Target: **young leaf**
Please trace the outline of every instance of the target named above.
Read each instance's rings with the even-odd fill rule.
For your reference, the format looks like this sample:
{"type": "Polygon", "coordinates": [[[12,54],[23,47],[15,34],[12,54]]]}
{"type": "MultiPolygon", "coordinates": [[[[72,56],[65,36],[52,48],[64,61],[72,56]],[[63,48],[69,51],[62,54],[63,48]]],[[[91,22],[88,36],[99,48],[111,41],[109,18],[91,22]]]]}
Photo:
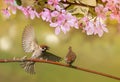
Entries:
{"type": "Polygon", "coordinates": [[[78,2],[91,6],[96,6],[96,0],[76,0],[76,2],[78,2]]]}
{"type": "Polygon", "coordinates": [[[72,13],[73,14],[82,14],[86,15],[88,12],[89,8],[88,7],[78,6],[74,6],[73,8],[68,10],[68,12],[72,13]]]}
{"type": "Polygon", "coordinates": [[[16,4],[20,6],[22,5],[22,4],[21,0],[15,0],[16,4]]]}

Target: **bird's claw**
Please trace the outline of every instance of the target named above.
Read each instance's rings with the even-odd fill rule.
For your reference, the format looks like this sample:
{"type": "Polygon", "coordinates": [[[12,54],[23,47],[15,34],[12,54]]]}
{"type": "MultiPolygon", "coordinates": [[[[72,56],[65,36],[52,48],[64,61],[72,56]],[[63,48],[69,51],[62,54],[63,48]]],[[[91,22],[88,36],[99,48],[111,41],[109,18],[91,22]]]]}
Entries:
{"type": "Polygon", "coordinates": [[[28,56],[24,56],[20,59],[23,61],[28,58],[26,57],[28,56]]]}
{"type": "Polygon", "coordinates": [[[43,58],[40,58],[40,60],[43,60],[43,58]]]}
{"type": "Polygon", "coordinates": [[[19,60],[19,58],[13,57],[13,60],[19,60]]]}
{"type": "Polygon", "coordinates": [[[48,61],[48,58],[46,58],[45,61],[48,61]]]}
{"type": "Polygon", "coordinates": [[[13,60],[16,60],[16,57],[13,57],[13,60]]]}

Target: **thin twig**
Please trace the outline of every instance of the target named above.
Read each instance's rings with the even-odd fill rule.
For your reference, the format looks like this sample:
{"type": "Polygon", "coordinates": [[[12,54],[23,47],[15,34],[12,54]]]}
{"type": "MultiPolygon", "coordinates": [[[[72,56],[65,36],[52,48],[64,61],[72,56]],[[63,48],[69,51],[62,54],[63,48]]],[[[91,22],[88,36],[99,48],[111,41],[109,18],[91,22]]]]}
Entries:
{"type": "Polygon", "coordinates": [[[55,65],[62,66],[75,69],[78,70],[79,70],[91,73],[103,76],[108,77],[113,79],[120,80],[120,77],[114,76],[109,74],[98,72],[97,71],[84,68],[76,66],[71,66],[67,64],[59,63],[60,62],[49,61],[37,59],[24,59],[26,60],[20,59],[0,59],[0,63],[4,63],[17,62],[23,62],[30,61],[34,62],[47,63],[55,65]]]}

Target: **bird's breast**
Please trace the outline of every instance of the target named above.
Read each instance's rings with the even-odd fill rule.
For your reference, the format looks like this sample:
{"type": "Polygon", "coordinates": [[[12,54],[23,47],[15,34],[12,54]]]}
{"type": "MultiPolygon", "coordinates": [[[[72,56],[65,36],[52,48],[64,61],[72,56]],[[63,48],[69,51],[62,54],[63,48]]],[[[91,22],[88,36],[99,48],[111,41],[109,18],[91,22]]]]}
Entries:
{"type": "Polygon", "coordinates": [[[39,49],[35,49],[31,58],[40,58],[41,54],[42,56],[42,52],[41,48],[37,48],[39,49]]]}

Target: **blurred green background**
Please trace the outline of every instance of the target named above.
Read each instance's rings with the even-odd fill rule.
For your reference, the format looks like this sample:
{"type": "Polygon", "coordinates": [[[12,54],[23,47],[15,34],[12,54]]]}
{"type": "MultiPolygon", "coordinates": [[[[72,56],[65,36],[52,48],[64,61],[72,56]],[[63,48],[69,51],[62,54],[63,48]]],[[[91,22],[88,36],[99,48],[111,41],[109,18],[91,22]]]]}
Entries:
{"type": "MultiPolygon", "coordinates": [[[[68,47],[71,46],[73,47],[73,51],[77,53],[77,58],[75,62],[74,61],[74,65],[93,70],[114,75],[120,77],[120,26],[116,24],[116,23],[112,21],[108,21],[108,25],[109,33],[105,33],[100,39],[98,36],[88,36],[80,30],[72,29],[71,30],[71,31],[66,34],[61,33],[61,34],[57,36],[57,35],[54,34],[54,28],[49,27],[48,23],[44,22],[40,19],[33,19],[35,20],[26,19],[25,16],[18,11],[16,15],[12,15],[9,19],[5,19],[1,14],[0,17],[0,59],[11,59],[15,57],[18,58],[22,57],[27,54],[30,56],[31,55],[30,53],[26,53],[23,51],[21,43],[22,33],[26,25],[31,24],[35,27],[35,31],[37,39],[40,44],[45,44],[49,46],[50,46],[50,52],[51,52],[64,58],[68,51],[68,47]]],[[[0,63],[0,82],[39,82],[37,81],[44,82],[119,82],[119,81],[109,78],[89,73],[72,69],[54,65],[49,64],[37,63],[35,69],[37,74],[33,75],[28,74],[20,67],[19,63],[0,63]]],[[[64,61],[61,62],[64,63],[64,61]]]]}

